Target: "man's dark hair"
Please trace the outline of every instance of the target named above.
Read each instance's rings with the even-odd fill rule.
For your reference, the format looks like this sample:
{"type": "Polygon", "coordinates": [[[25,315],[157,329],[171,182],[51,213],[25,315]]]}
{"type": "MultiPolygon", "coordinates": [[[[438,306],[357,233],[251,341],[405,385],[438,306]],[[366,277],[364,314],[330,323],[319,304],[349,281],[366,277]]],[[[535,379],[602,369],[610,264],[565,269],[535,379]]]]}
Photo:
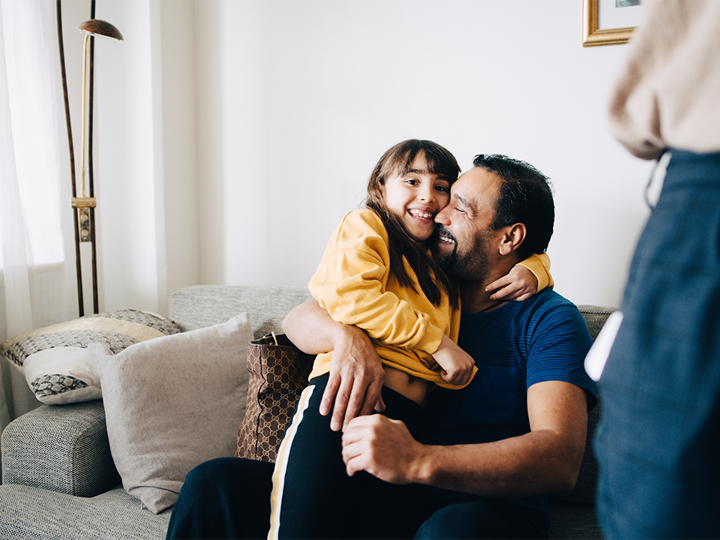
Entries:
{"type": "Polygon", "coordinates": [[[488,155],[480,154],[475,156],[473,164],[494,173],[502,179],[495,215],[491,228],[495,230],[517,223],[523,223],[527,231],[526,238],[517,251],[519,258],[524,259],[535,253],[539,254],[545,252],[553,232],[554,222],[554,202],[549,178],[527,162],[514,159],[504,155],[496,154],[488,155]]]}

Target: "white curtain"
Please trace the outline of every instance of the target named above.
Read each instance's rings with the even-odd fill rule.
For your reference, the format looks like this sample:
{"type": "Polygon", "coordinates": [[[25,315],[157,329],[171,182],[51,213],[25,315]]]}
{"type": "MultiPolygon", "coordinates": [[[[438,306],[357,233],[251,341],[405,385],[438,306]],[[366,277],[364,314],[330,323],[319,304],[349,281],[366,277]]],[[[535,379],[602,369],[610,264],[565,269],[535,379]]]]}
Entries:
{"type": "MultiPolygon", "coordinates": [[[[192,216],[196,209],[195,174],[177,168],[188,161],[176,153],[169,158],[175,172],[166,182],[163,119],[162,18],[161,0],[98,0],[96,17],[114,23],[125,36],[124,42],[96,39],[94,150],[99,288],[99,310],[142,309],[165,314],[169,290],[198,283],[196,275],[184,269],[197,262],[198,253],[187,248],[188,234],[177,235],[173,277],[168,285],[168,271],[165,204],[168,199],[174,203],[173,228],[195,234],[192,216]],[[184,175],[188,185],[177,185],[184,175]]],[[[56,0],[0,0],[0,340],[78,316],[76,285],[73,220],[70,207],[70,166],[58,47],[56,0]]],[[[80,154],[80,117],[82,38],[77,25],[90,18],[90,0],[62,1],[65,56],[76,160],[80,154]]],[[[19,370],[0,357],[0,428],[38,405],[19,370]]],[[[192,51],[194,2],[165,2],[167,26],[184,51],[192,51]],[[179,17],[183,22],[183,32],[175,29],[179,17]]],[[[88,244],[84,244],[82,256],[86,315],[92,311],[88,244]]],[[[175,124],[170,134],[173,141],[195,140],[191,126],[187,133],[175,124]]],[[[192,74],[180,79],[186,87],[194,85],[192,74]]],[[[194,119],[194,112],[181,107],[183,113],[194,119]]],[[[170,86],[166,91],[174,97],[176,90],[170,86]]],[[[187,59],[176,56],[183,67],[187,59]]],[[[76,163],[78,183],[81,169],[76,163]]]]}
{"type": "MultiPolygon", "coordinates": [[[[47,0],[0,0],[0,342],[29,330],[66,319],[65,282],[65,258],[61,220],[61,166],[61,147],[59,119],[63,119],[59,77],[57,35],[54,31],[55,17],[55,3],[47,0]]],[[[21,372],[0,358],[0,431],[14,418],[36,407],[38,403],[30,391],[21,372]]]]}

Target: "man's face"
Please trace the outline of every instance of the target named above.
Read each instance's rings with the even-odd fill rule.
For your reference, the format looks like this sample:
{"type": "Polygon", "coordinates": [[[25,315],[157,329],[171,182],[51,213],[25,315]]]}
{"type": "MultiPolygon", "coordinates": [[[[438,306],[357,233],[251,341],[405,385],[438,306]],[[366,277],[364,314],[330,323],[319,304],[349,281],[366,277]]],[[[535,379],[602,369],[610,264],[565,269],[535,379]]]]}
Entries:
{"type": "Polygon", "coordinates": [[[502,180],[495,174],[478,166],[466,172],[452,185],[450,203],[434,218],[438,226],[438,254],[440,266],[450,275],[463,281],[484,281],[491,269],[493,253],[501,232],[492,230],[490,226],[494,220],[496,204],[502,180]]]}

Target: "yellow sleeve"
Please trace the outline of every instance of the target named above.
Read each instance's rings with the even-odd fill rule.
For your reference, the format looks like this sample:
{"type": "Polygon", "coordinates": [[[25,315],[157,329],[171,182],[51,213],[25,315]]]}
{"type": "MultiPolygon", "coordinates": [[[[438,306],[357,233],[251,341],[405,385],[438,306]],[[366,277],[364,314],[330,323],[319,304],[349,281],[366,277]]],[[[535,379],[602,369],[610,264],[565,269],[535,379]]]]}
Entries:
{"type": "Polygon", "coordinates": [[[549,257],[546,253],[541,254],[534,254],[519,263],[517,263],[529,269],[538,279],[538,282],[537,293],[547,287],[554,288],[554,281],[550,272],[550,265],[551,265],[549,257]]]}
{"type": "Polygon", "coordinates": [[[359,327],[366,331],[370,337],[388,345],[418,349],[431,354],[437,350],[443,335],[442,329],[431,323],[427,314],[415,309],[408,301],[387,290],[390,260],[387,234],[380,220],[371,210],[362,210],[349,213],[332,236],[319,267],[309,285],[309,290],[322,307],[326,309],[334,320],[359,327]]]}

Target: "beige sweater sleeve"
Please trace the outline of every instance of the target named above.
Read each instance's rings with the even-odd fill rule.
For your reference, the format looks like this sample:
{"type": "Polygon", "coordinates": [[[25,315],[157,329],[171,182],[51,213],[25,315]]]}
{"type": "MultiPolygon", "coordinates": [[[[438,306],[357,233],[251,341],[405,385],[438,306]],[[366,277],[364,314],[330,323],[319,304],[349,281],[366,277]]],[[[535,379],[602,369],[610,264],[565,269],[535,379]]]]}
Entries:
{"type": "Polygon", "coordinates": [[[646,0],[647,10],[645,19],[633,35],[627,60],[617,80],[610,106],[610,123],[612,134],[633,154],[644,159],[655,159],[663,148],[669,147],[699,153],[720,152],[720,0],[646,0]]]}

